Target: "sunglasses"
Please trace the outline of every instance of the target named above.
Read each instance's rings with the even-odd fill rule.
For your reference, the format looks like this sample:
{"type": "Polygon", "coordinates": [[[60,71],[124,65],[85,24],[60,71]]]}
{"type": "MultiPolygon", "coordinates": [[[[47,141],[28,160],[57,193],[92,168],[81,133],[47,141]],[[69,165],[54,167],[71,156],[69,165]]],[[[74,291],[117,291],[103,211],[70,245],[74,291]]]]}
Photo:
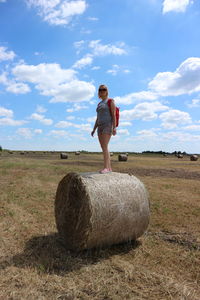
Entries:
{"type": "Polygon", "coordinates": [[[104,92],[108,90],[105,88],[101,88],[100,87],[99,92],[103,92],[104,90],[104,92]]]}

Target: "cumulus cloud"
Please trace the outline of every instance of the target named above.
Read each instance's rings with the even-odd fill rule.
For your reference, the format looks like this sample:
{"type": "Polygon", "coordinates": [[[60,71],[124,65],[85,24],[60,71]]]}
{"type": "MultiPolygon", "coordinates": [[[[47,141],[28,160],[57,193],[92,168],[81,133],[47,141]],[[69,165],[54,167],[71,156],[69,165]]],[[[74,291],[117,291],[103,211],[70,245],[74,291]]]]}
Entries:
{"type": "Polygon", "coordinates": [[[86,55],[82,58],[76,62],[75,63],[72,67],[74,68],[81,69],[88,65],[91,65],[93,61],[93,59],[92,55],[88,54],[86,55]]]}
{"type": "Polygon", "coordinates": [[[91,124],[87,123],[81,124],[76,124],[71,122],[65,121],[62,121],[58,122],[55,126],[55,127],[60,128],[70,128],[72,127],[77,129],[77,130],[82,132],[83,131],[91,132],[92,128],[91,124]]]}
{"type": "Polygon", "coordinates": [[[22,125],[27,122],[23,120],[14,120],[13,117],[13,111],[3,107],[0,107],[0,125],[3,126],[18,126],[22,125]]]}
{"type": "Polygon", "coordinates": [[[12,73],[16,78],[18,80],[24,81],[35,84],[36,89],[40,90],[40,93],[45,96],[49,96],[53,97],[50,101],[51,103],[62,102],[75,102],[88,101],[93,97],[95,92],[95,88],[93,84],[88,82],[78,80],[76,77],[76,71],[71,69],[62,69],[59,64],[47,64],[43,63],[38,65],[28,65],[22,64],[18,65],[12,69],[12,73]]]}
{"type": "Polygon", "coordinates": [[[120,71],[120,73],[124,73],[126,74],[130,73],[130,70],[126,69],[124,69],[118,65],[117,64],[113,64],[111,69],[107,70],[107,74],[108,73],[114,76],[118,74],[120,71]]]}
{"type": "Polygon", "coordinates": [[[11,118],[13,117],[13,111],[5,108],[4,107],[0,107],[0,117],[4,117],[11,118]]]}
{"type": "Polygon", "coordinates": [[[27,3],[29,7],[33,7],[36,8],[38,15],[40,15],[44,21],[45,21],[52,25],[65,25],[69,24],[74,16],[83,14],[85,12],[87,5],[85,0],[76,0],[72,1],[66,0],[26,0],[27,3]]]}
{"type": "Polygon", "coordinates": [[[19,128],[16,132],[17,134],[27,139],[33,138],[32,137],[33,135],[31,129],[29,128],[19,128]]]}
{"type": "Polygon", "coordinates": [[[187,106],[192,108],[195,107],[200,107],[200,99],[192,99],[191,103],[187,104],[187,106]]]}
{"type": "Polygon", "coordinates": [[[82,105],[75,103],[73,107],[72,108],[66,109],[66,112],[72,113],[73,112],[81,110],[86,109],[89,107],[85,105],[82,105]]]}
{"type": "Polygon", "coordinates": [[[89,42],[89,47],[92,51],[93,55],[98,56],[103,56],[111,54],[116,55],[122,55],[127,54],[127,51],[124,49],[125,45],[124,43],[119,43],[116,45],[108,44],[104,45],[100,43],[102,41],[100,40],[94,40],[89,42]]]}
{"type": "Polygon", "coordinates": [[[148,100],[153,101],[157,99],[158,97],[157,93],[150,91],[140,91],[142,92],[137,92],[131,93],[121,97],[115,97],[115,100],[117,104],[129,105],[133,103],[137,102],[141,100],[148,100]]]}
{"type": "Polygon", "coordinates": [[[200,141],[200,135],[194,135],[190,133],[181,132],[177,132],[171,131],[167,133],[163,133],[162,136],[164,139],[180,141],[181,142],[187,142],[187,141],[189,142],[200,141]]]}
{"type": "Polygon", "coordinates": [[[147,130],[143,130],[137,131],[137,134],[141,136],[142,137],[148,138],[148,137],[152,138],[153,137],[157,137],[158,135],[159,134],[155,133],[155,131],[151,129],[147,130]]]}
{"type": "Polygon", "coordinates": [[[30,87],[26,84],[18,82],[14,82],[12,83],[10,82],[7,87],[6,90],[9,92],[16,94],[25,94],[29,92],[30,92],[30,87]]]}
{"type": "Polygon", "coordinates": [[[35,129],[34,132],[36,134],[41,134],[43,132],[42,129],[35,129]]]}
{"type": "Polygon", "coordinates": [[[148,102],[144,102],[136,105],[133,109],[121,111],[120,115],[123,120],[129,120],[140,119],[144,121],[151,121],[155,119],[157,119],[158,116],[156,112],[167,110],[169,109],[169,107],[164,105],[157,101],[157,102],[150,103],[148,102]]]}
{"type": "Polygon", "coordinates": [[[129,132],[128,129],[119,129],[118,128],[117,133],[121,135],[126,135],[127,136],[131,134],[129,132]]]}
{"type": "Polygon", "coordinates": [[[0,61],[14,60],[12,59],[14,59],[16,55],[13,51],[9,51],[8,52],[7,47],[0,47],[0,61]]]}
{"type": "Polygon", "coordinates": [[[37,113],[33,113],[30,117],[30,119],[39,121],[40,122],[45,125],[52,125],[53,122],[52,119],[48,119],[44,117],[46,116],[37,113]]]}
{"type": "Polygon", "coordinates": [[[161,113],[159,117],[161,119],[162,123],[161,125],[165,128],[168,129],[173,129],[178,128],[178,125],[187,124],[187,123],[191,123],[191,118],[189,114],[189,113],[178,110],[172,109],[166,112],[161,113]]]}
{"type": "Polygon", "coordinates": [[[37,105],[36,112],[39,113],[44,113],[48,110],[47,109],[40,105],[37,105]]]}
{"type": "Polygon", "coordinates": [[[173,72],[161,72],[156,75],[153,80],[149,83],[149,87],[151,91],[156,93],[162,96],[176,96],[184,94],[189,94],[200,91],[200,58],[196,57],[192,57],[187,59],[173,72]]]}
{"type": "Polygon", "coordinates": [[[186,130],[193,131],[199,131],[200,133],[200,125],[188,125],[190,126],[186,126],[182,129],[186,130]]]}
{"type": "Polygon", "coordinates": [[[176,12],[185,12],[188,6],[194,2],[191,0],[164,0],[163,3],[163,14],[173,11],[176,12]]]}

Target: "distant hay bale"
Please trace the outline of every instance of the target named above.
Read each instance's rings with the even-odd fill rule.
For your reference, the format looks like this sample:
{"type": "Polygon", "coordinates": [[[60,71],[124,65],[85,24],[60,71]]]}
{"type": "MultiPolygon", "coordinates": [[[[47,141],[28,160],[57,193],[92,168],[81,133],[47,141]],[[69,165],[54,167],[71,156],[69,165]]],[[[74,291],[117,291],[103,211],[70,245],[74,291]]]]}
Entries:
{"type": "Polygon", "coordinates": [[[80,155],[80,153],[81,152],[77,151],[76,150],[75,155],[80,155]]]}
{"type": "Polygon", "coordinates": [[[113,172],[108,174],[90,173],[68,173],[60,182],[57,189],[55,203],[55,218],[58,231],[62,238],[65,244],[67,249],[76,250],[81,250],[95,247],[99,247],[137,239],[144,233],[148,226],[150,213],[148,194],[143,184],[139,179],[132,175],[113,172]]]}
{"type": "Polygon", "coordinates": [[[23,150],[21,153],[20,151],[20,155],[24,155],[25,153],[23,150]]]}
{"type": "Polygon", "coordinates": [[[127,151],[126,155],[128,156],[129,154],[127,151]]]}
{"type": "Polygon", "coordinates": [[[126,154],[119,154],[118,157],[118,161],[127,161],[128,158],[126,154]]]}
{"type": "Polygon", "coordinates": [[[11,151],[7,152],[10,154],[13,154],[13,152],[11,151]]]}
{"type": "Polygon", "coordinates": [[[68,159],[68,155],[65,153],[60,153],[60,158],[63,159],[68,159]]]}
{"type": "Polygon", "coordinates": [[[191,161],[197,161],[198,159],[198,155],[191,155],[190,158],[191,161]]]}
{"type": "Polygon", "coordinates": [[[183,155],[182,154],[178,154],[177,157],[179,158],[183,158],[183,155]]]}
{"type": "Polygon", "coordinates": [[[110,156],[113,156],[113,152],[110,152],[110,156]]]}

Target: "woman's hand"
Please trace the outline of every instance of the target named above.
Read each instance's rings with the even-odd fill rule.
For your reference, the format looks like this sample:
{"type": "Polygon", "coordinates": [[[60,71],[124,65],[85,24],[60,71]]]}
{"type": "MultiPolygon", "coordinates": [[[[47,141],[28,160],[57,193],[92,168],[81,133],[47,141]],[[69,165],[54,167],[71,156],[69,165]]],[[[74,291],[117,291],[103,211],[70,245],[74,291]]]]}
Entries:
{"type": "Polygon", "coordinates": [[[113,128],[112,133],[113,136],[117,135],[116,134],[116,128],[113,128]]]}
{"type": "Polygon", "coordinates": [[[95,131],[95,130],[92,130],[91,135],[93,138],[95,131]]]}

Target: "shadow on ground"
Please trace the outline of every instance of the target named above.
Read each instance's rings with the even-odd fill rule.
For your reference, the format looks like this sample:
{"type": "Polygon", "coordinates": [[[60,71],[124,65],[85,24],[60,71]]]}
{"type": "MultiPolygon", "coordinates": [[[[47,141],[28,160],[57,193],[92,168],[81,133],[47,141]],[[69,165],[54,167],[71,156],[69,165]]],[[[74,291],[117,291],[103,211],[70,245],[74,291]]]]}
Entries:
{"type": "Polygon", "coordinates": [[[130,241],[126,243],[117,244],[112,246],[108,248],[102,248],[87,250],[80,252],[74,252],[67,250],[62,243],[62,241],[57,233],[46,235],[33,237],[26,242],[23,252],[13,256],[14,257],[8,257],[0,263],[0,269],[4,269],[10,266],[15,266],[21,268],[35,268],[41,273],[48,273],[62,275],[64,276],[66,273],[81,269],[82,267],[97,263],[102,260],[108,259],[110,256],[119,254],[122,255],[127,253],[132,250],[136,250],[142,243],[139,241],[130,241]]]}

